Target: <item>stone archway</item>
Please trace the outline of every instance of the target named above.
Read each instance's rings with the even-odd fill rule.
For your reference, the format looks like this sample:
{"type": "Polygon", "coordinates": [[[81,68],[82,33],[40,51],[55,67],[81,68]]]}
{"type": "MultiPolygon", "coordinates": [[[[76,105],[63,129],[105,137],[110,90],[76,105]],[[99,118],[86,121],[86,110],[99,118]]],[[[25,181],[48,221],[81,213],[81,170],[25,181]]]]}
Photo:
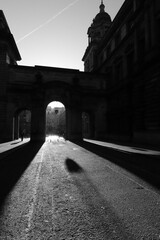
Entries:
{"type": "Polygon", "coordinates": [[[60,102],[54,101],[50,103],[49,103],[46,109],[46,138],[51,138],[54,136],[52,135],[57,135],[57,136],[65,138],[66,134],[66,111],[65,106],[60,102]]]}
{"type": "Polygon", "coordinates": [[[65,84],[61,85],[57,84],[53,83],[55,84],[47,84],[39,87],[34,93],[32,100],[32,110],[31,133],[31,140],[34,141],[45,141],[46,133],[46,108],[48,104],[54,100],[54,101],[58,101],[63,103],[66,109],[66,136],[65,134],[66,139],[73,141],[76,140],[82,140],[82,119],[81,102],[81,98],[76,93],[65,84]],[[38,93],[37,95],[35,94],[38,93]]]}

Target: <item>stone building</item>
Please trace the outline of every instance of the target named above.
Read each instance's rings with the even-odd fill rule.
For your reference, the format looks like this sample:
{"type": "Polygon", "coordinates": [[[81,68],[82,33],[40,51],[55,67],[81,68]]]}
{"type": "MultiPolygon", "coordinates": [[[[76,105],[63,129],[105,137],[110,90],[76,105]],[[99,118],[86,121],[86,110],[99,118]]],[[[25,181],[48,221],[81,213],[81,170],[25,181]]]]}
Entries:
{"type": "Polygon", "coordinates": [[[45,141],[46,133],[46,109],[49,103],[53,101],[59,101],[65,106],[66,114],[66,125],[65,138],[71,140],[82,140],[84,124],[88,124],[88,120],[90,117],[90,123],[87,136],[90,137],[100,138],[103,134],[105,126],[105,117],[104,113],[106,108],[102,107],[106,105],[104,84],[105,79],[104,74],[100,74],[80,72],[79,70],[40,66],[35,66],[31,67],[18,65],[16,62],[22,60],[13,36],[6,21],[3,11],[0,11],[0,142],[10,141],[19,137],[20,127],[19,117],[22,112],[29,111],[31,115],[31,141],[45,141]],[[86,118],[83,118],[84,115],[88,117],[86,123],[86,118]]]}
{"type": "Polygon", "coordinates": [[[124,140],[152,144],[156,144],[160,143],[160,0],[126,0],[112,22],[110,17],[105,11],[104,5],[102,0],[100,7],[100,12],[97,14],[88,30],[88,35],[89,43],[82,60],[84,60],[85,72],[104,73],[106,81],[106,101],[107,105],[106,120],[106,126],[105,139],[124,140]]]}
{"type": "Polygon", "coordinates": [[[119,11],[113,20],[105,10],[105,6],[103,1],[101,1],[99,13],[95,17],[88,30],[88,45],[83,57],[84,65],[84,72],[72,69],[68,69],[39,66],[30,67],[17,65],[17,61],[21,60],[20,54],[2,11],[0,11],[0,124],[0,142],[9,141],[18,137],[18,116],[21,111],[27,110],[31,112],[31,140],[45,140],[46,108],[51,101],[59,101],[64,104],[66,111],[66,138],[70,140],[78,140],[84,137],[116,141],[139,142],[151,145],[158,145],[160,141],[160,0],[125,0],[119,11]]]}

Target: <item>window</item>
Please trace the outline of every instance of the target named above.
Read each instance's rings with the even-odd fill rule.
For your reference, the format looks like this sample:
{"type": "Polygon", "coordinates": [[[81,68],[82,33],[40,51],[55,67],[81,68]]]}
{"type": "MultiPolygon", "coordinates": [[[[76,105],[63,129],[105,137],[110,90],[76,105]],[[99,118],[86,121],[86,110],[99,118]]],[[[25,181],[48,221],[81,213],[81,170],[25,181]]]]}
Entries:
{"type": "Polygon", "coordinates": [[[118,46],[121,40],[120,35],[120,33],[118,31],[115,38],[116,46],[118,46]]]}
{"type": "Polygon", "coordinates": [[[157,41],[159,44],[160,40],[160,18],[158,18],[156,23],[157,31],[156,30],[157,36],[157,41]]]}
{"type": "Polygon", "coordinates": [[[108,44],[107,49],[107,55],[110,55],[111,51],[111,46],[112,45],[108,44]]]}
{"type": "Polygon", "coordinates": [[[121,29],[121,40],[125,37],[127,33],[127,29],[126,24],[124,24],[121,29]]]}
{"type": "Polygon", "coordinates": [[[113,38],[111,42],[111,53],[115,48],[115,39],[113,38]]]}
{"type": "Polygon", "coordinates": [[[137,5],[137,1],[135,0],[133,2],[133,10],[136,11],[137,5]]]}
{"type": "Polygon", "coordinates": [[[85,63],[85,71],[89,71],[89,62],[88,59],[85,63]]]}
{"type": "Polygon", "coordinates": [[[107,50],[105,48],[104,53],[104,60],[106,60],[107,56],[107,50]]]}
{"type": "Polygon", "coordinates": [[[137,41],[138,45],[138,57],[140,60],[144,57],[145,51],[145,34],[143,21],[139,27],[138,34],[138,43],[137,41]]]}
{"type": "Polygon", "coordinates": [[[127,71],[130,76],[133,72],[134,64],[134,52],[132,48],[127,54],[127,71]]]}
{"type": "MultiPolygon", "coordinates": [[[[143,5],[144,1],[136,0],[134,0],[133,3],[133,10],[135,13],[135,11],[139,9],[137,8],[139,8],[143,5]]],[[[158,0],[158,1],[159,1],[160,0],[158,0]]]]}
{"type": "Polygon", "coordinates": [[[104,59],[103,54],[104,53],[100,54],[99,61],[99,65],[101,65],[102,64],[104,59]]]}
{"type": "Polygon", "coordinates": [[[132,20],[128,22],[128,30],[131,31],[132,31],[132,30],[134,26],[134,20],[133,22],[132,20]]]}
{"type": "Polygon", "coordinates": [[[6,54],[6,63],[9,64],[10,64],[10,59],[8,54],[6,54]]]}
{"type": "Polygon", "coordinates": [[[106,70],[106,75],[107,85],[109,82],[109,86],[111,84],[112,80],[112,73],[113,75],[112,71],[112,67],[107,67],[106,70]]]}
{"type": "Polygon", "coordinates": [[[156,8],[158,12],[160,9],[160,1],[158,0],[156,0],[156,8]]]}
{"type": "Polygon", "coordinates": [[[123,62],[121,57],[120,59],[117,59],[119,60],[115,62],[115,80],[118,81],[122,79],[123,77],[123,62]]]}
{"type": "Polygon", "coordinates": [[[3,30],[5,28],[4,21],[3,23],[2,19],[0,19],[0,30],[3,30]]]}

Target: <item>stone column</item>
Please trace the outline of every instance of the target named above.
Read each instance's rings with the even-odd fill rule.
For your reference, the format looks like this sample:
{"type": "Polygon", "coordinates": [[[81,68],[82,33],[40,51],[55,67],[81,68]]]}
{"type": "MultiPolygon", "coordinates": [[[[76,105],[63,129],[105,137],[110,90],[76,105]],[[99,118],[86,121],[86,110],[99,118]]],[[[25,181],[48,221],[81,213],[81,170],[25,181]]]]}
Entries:
{"type": "Polygon", "coordinates": [[[76,109],[76,107],[70,107],[66,109],[66,138],[71,141],[78,140],[82,140],[82,113],[81,109],[78,108],[78,105],[76,109]]]}
{"type": "Polygon", "coordinates": [[[147,52],[150,48],[151,44],[152,41],[151,40],[152,35],[151,37],[152,34],[151,31],[151,21],[150,14],[151,6],[147,5],[149,6],[146,6],[146,11],[144,16],[144,20],[145,34],[145,49],[147,52]]]}
{"type": "Polygon", "coordinates": [[[7,48],[5,44],[1,43],[0,44],[0,97],[3,96],[7,95],[6,94],[6,86],[8,78],[8,65],[6,61],[7,52],[7,48]]]}
{"type": "Polygon", "coordinates": [[[105,138],[107,133],[106,132],[106,122],[107,106],[105,100],[102,100],[101,102],[97,104],[97,108],[95,110],[96,113],[95,118],[95,138],[98,139],[103,139],[105,138]]]}
{"type": "Polygon", "coordinates": [[[137,62],[138,60],[138,33],[137,28],[134,33],[134,62],[137,62]]]}
{"type": "Polygon", "coordinates": [[[158,33],[156,23],[157,25],[157,22],[155,18],[155,13],[153,3],[150,7],[149,12],[149,20],[151,25],[150,27],[151,33],[150,31],[151,39],[151,45],[152,47],[156,45],[158,43],[159,45],[159,37],[157,35],[158,33]]]}
{"type": "Polygon", "coordinates": [[[5,133],[6,125],[6,103],[3,97],[0,97],[0,142],[4,142],[5,141],[6,131],[5,133]]]}
{"type": "Polygon", "coordinates": [[[6,48],[5,44],[1,43],[0,44],[0,142],[4,142],[12,139],[9,139],[10,137],[6,135],[7,123],[7,99],[6,90],[6,86],[8,79],[8,66],[6,62],[6,48]]]}
{"type": "Polygon", "coordinates": [[[13,120],[13,138],[14,140],[19,138],[19,117],[20,116],[16,115],[13,120]]]}
{"type": "Polygon", "coordinates": [[[1,135],[3,138],[3,142],[12,141],[13,139],[13,123],[14,115],[14,111],[11,104],[9,103],[7,104],[5,104],[5,114],[3,120],[4,121],[2,125],[3,128],[2,129],[1,135]]]}
{"type": "Polygon", "coordinates": [[[37,74],[35,84],[33,88],[32,97],[32,101],[31,120],[31,141],[40,141],[44,142],[45,141],[46,125],[46,108],[44,104],[45,93],[44,92],[43,80],[41,76],[37,74]]]}
{"type": "Polygon", "coordinates": [[[31,117],[31,141],[40,141],[44,142],[45,140],[45,134],[46,118],[46,112],[44,107],[43,104],[41,104],[37,102],[32,108],[31,117]]]}

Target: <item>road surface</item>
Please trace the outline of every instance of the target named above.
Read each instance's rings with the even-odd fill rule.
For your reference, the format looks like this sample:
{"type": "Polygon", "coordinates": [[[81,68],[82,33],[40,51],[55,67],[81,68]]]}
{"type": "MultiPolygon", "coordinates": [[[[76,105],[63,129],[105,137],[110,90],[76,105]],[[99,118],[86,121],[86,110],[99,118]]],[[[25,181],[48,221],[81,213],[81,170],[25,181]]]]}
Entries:
{"type": "MultiPolygon", "coordinates": [[[[119,165],[109,159],[101,157],[85,148],[73,143],[60,139],[58,140],[50,140],[42,144],[35,144],[27,143],[22,147],[0,160],[0,187],[1,191],[0,198],[0,240],[66,240],[86,240],[90,239],[99,240],[141,240],[156,240],[160,239],[160,193],[157,187],[152,186],[149,182],[143,180],[137,175],[119,165]]],[[[126,160],[128,155],[126,154],[126,160]]]]}

